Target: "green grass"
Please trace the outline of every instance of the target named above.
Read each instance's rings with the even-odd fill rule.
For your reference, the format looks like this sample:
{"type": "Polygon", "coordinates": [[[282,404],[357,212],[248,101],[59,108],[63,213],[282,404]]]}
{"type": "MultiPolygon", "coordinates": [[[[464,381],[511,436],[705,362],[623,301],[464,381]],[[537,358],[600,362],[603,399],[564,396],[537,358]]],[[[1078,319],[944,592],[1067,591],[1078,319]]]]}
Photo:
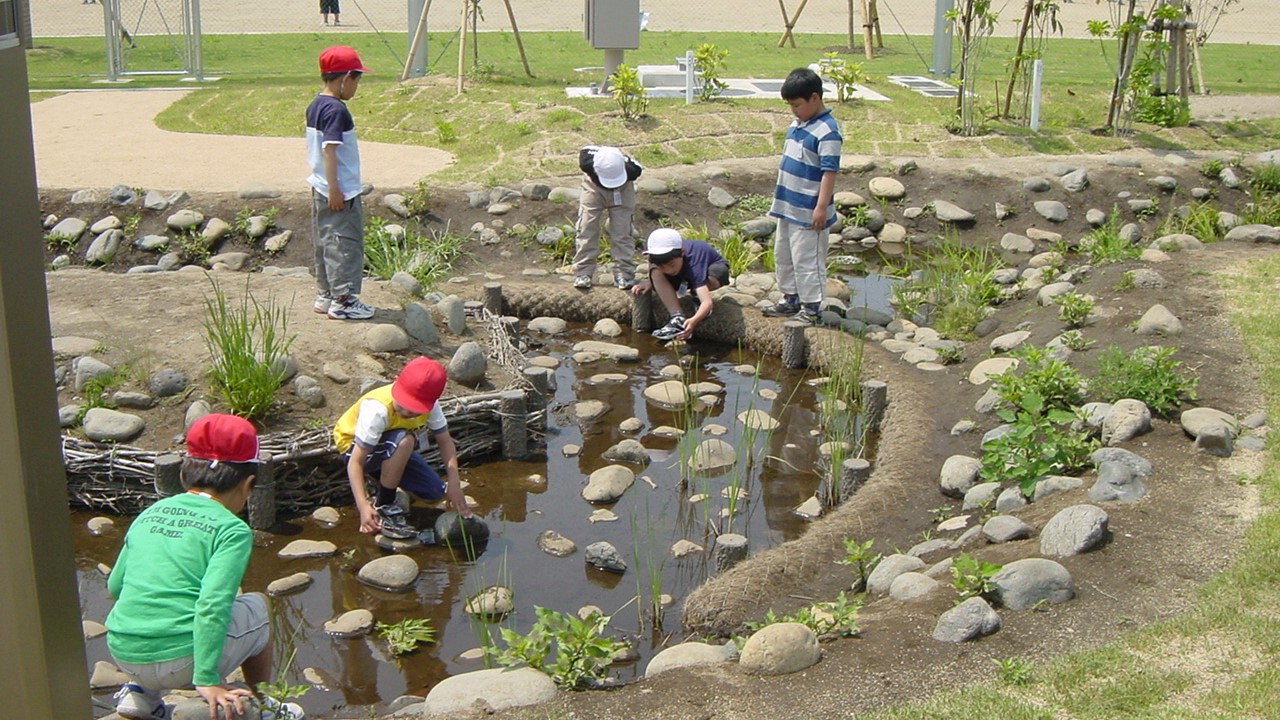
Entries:
{"type": "MultiPolygon", "coordinates": [[[[686,106],[678,99],[652,99],[646,117],[624,122],[612,101],[565,97],[563,87],[595,80],[593,73],[575,71],[600,60],[577,33],[534,32],[521,34],[536,77],[525,77],[509,33],[483,34],[481,59],[494,70],[481,81],[468,80],[466,93],[457,96],[448,65],[432,69],[442,74],[400,84],[395,60],[375,33],[352,33],[347,39],[378,72],[367,76],[351,105],[362,140],[440,147],[457,155],[458,163],[434,178],[444,183],[484,178],[493,183],[513,182],[529,175],[575,175],[577,147],[589,142],[620,144],[650,168],[776,154],[791,116],[780,99],[726,99],[686,106]]],[[[1280,120],[1236,121],[1169,130],[1140,125],[1130,138],[1098,137],[1090,132],[1104,124],[1110,73],[1093,40],[1051,39],[1048,44],[1041,134],[993,121],[991,134],[975,138],[954,138],[943,128],[953,109],[951,101],[926,98],[885,81],[886,75],[926,73],[905,37],[887,35],[885,51],[862,65],[872,88],[892,99],[890,103],[850,102],[833,108],[846,131],[845,153],[974,157],[1110,151],[1133,146],[1246,151],[1272,148],[1280,138],[1280,120]]],[[[207,36],[204,41],[206,72],[223,78],[177,102],[156,119],[161,128],[174,131],[300,137],[302,113],[319,86],[313,59],[332,39],[323,32],[248,36],[207,36]]],[[[789,69],[815,61],[826,47],[843,44],[842,34],[799,35],[796,48],[775,48],[776,33],[645,33],[643,48],[628,54],[632,63],[661,63],[707,41],[730,52],[727,77],[782,77],[789,69]]],[[[41,39],[27,57],[33,99],[53,90],[84,87],[105,73],[101,39],[92,38],[41,39]]],[[[1213,45],[1206,47],[1203,58],[1207,82],[1240,93],[1280,94],[1280,76],[1268,70],[1275,50],[1259,45],[1213,45]]],[[[983,81],[998,82],[1013,40],[992,38],[983,81]]],[[[134,78],[129,87],[175,86],[175,77],[134,78]]],[[[450,37],[432,32],[428,46],[445,47],[450,37]]],[[[155,42],[132,52],[147,53],[155,42]]]]}
{"type": "MultiPolygon", "coordinates": [[[[1240,554],[1224,572],[1198,589],[1198,600],[1190,610],[1095,649],[1068,654],[1038,667],[1032,684],[1014,687],[988,681],[938,695],[934,698],[856,717],[860,720],[892,720],[994,717],[1005,719],[1114,718],[1153,720],[1191,720],[1275,717],[1280,686],[1280,622],[1274,611],[1280,604],[1280,584],[1276,583],[1275,559],[1280,553],[1280,466],[1277,445],[1269,444],[1261,477],[1257,479],[1262,509],[1247,532],[1240,554]]],[[[1280,258],[1223,269],[1219,275],[1233,324],[1238,327],[1259,376],[1269,415],[1280,413],[1280,310],[1271,300],[1280,277],[1280,258]]]]}

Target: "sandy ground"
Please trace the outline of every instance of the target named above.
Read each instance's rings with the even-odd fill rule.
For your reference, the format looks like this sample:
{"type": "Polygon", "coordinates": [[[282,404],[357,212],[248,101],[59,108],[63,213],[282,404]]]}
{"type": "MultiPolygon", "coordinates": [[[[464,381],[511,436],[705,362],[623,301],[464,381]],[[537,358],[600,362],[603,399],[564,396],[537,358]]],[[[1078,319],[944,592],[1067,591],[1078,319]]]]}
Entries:
{"type": "MultiPolygon", "coordinates": [[[[250,184],[264,184],[283,190],[305,190],[306,159],[303,138],[272,138],[179,133],[157,129],[152,118],[186,93],[182,91],[115,91],[69,92],[31,105],[38,185],[43,188],[108,187],[117,184],[163,190],[234,190],[250,184]],[[125,132],[102,133],[106,127],[127,128],[125,132]]],[[[363,180],[383,189],[411,187],[416,181],[454,163],[453,155],[439,149],[360,141],[363,180]]]]}
{"type": "MultiPolygon", "coordinates": [[[[316,0],[282,0],[254,5],[251,10],[238,0],[201,0],[200,23],[205,33],[241,33],[326,32],[338,39],[351,32],[379,31],[404,35],[411,22],[407,0],[341,0],[343,27],[321,27],[316,0]]],[[[793,16],[799,0],[641,0],[639,6],[648,16],[648,31],[783,31],[782,7],[793,16]]],[[[103,5],[67,0],[31,0],[34,36],[101,35],[104,27],[103,5]]],[[[1221,19],[1211,37],[1213,42],[1280,44],[1280,0],[1249,0],[1221,19]]],[[[527,31],[579,31],[583,26],[582,0],[509,0],[518,28],[527,31]]],[[[880,27],[884,35],[926,35],[932,32],[935,12],[932,0],[879,0],[880,27]]],[[[126,29],[135,34],[164,33],[166,27],[181,28],[181,0],[120,0],[121,13],[126,29]]],[[[830,0],[806,2],[794,29],[800,33],[843,33],[862,30],[860,15],[850,21],[849,8],[860,4],[830,0]]],[[[1108,19],[1121,7],[1117,3],[1061,0],[1058,16],[1066,37],[1087,37],[1087,21],[1108,19]]],[[[429,2],[428,28],[432,31],[457,31],[462,6],[456,2],[429,2]]],[[[992,4],[1000,19],[995,34],[1014,35],[1024,4],[1010,0],[992,4]]],[[[483,4],[479,30],[510,30],[511,22],[503,5],[493,0],[483,4]]],[[[391,39],[396,52],[402,54],[408,43],[391,39]]],[[[628,62],[671,62],[666,58],[628,62]]],[[[919,49],[927,58],[931,50],[925,45],[919,49]]]]}

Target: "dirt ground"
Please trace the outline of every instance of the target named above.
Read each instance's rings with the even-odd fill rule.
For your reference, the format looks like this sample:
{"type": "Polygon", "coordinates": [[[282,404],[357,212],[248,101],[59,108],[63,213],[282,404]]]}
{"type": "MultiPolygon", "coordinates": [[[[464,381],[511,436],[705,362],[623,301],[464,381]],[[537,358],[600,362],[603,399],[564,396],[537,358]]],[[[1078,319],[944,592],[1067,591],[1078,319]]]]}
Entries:
{"type": "MultiPolygon", "coordinates": [[[[1109,505],[1111,541],[1099,551],[1062,561],[1074,577],[1077,599],[1032,612],[1003,612],[1004,630],[980,642],[955,646],[930,640],[934,620],[954,599],[949,589],[924,604],[905,605],[882,599],[861,612],[862,637],[824,644],[824,660],[802,673],[772,678],[749,677],[730,667],[672,673],[610,692],[564,693],[549,706],[512,714],[519,717],[633,718],[761,720],[844,717],[992,675],[991,658],[1047,659],[1057,654],[1095,645],[1178,612],[1194,600],[1195,588],[1229,561],[1257,505],[1256,490],[1235,480],[1256,475],[1260,456],[1243,451],[1227,461],[1198,454],[1175,422],[1156,420],[1153,431],[1125,445],[1156,464],[1148,498],[1131,505],[1109,505]]],[[[964,380],[972,365],[987,356],[990,336],[971,343],[962,363],[937,373],[920,372],[869,343],[866,375],[889,383],[891,406],[869,484],[843,509],[819,521],[807,536],[747,563],[724,584],[723,607],[713,625],[724,627],[834,596],[850,582],[847,568],[835,565],[841,536],[874,539],[880,553],[911,547],[932,527],[931,508],[959,505],[938,493],[937,478],[943,459],[954,453],[977,455],[978,433],[954,437],[948,431],[960,419],[974,419],[985,432],[998,422],[972,410],[983,389],[964,380]]],[[[1098,298],[1097,318],[1083,331],[1094,347],[1072,361],[1088,375],[1099,350],[1113,344],[1128,349],[1152,342],[1134,335],[1129,327],[1152,303],[1163,303],[1185,323],[1184,335],[1160,341],[1180,348],[1178,359],[1198,371],[1200,404],[1243,416],[1263,408],[1250,362],[1225,314],[1214,275],[1274,252],[1274,247],[1219,243],[1153,266],[1167,281],[1163,290],[1115,290],[1122,273],[1138,262],[1096,267],[1079,289],[1098,298]]],[[[1154,155],[1141,154],[1142,170],[1107,166],[1104,158],[1032,158],[990,162],[921,160],[921,170],[905,178],[911,206],[946,198],[983,216],[976,229],[960,234],[968,242],[992,242],[1036,224],[1030,204],[1047,196],[1069,203],[1073,219],[1053,228],[1071,240],[1085,234],[1084,209],[1111,209],[1121,191],[1153,196],[1144,179],[1164,172],[1180,178],[1178,195],[1161,197],[1163,214],[1185,200],[1188,187],[1209,182],[1198,176],[1198,159],[1182,168],[1154,155]],[[1089,167],[1094,184],[1086,192],[1069,196],[1058,189],[1034,198],[1021,191],[1020,178],[1042,172],[1050,160],[1089,167]],[[1015,206],[1021,213],[998,226],[990,219],[993,201],[1015,206]]],[[[147,367],[174,366],[198,379],[205,355],[200,326],[209,281],[199,272],[126,276],[117,272],[143,259],[129,252],[105,271],[78,269],[47,274],[53,334],[100,338],[108,348],[105,359],[147,367]]],[[[305,277],[251,275],[255,294],[267,290],[289,306],[290,330],[298,334],[294,353],[306,367],[330,361],[355,378],[394,370],[399,358],[333,352],[359,344],[364,325],[329,321],[310,311],[311,285],[305,277]]],[[[246,208],[276,207],[278,227],[295,230],[294,241],[281,256],[253,261],[283,267],[306,265],[309,252],[307,199],[298,193],[267,201],[246,201],[227,193],[197,193],[186,205],[229,220],[246,208]]],[[[475,297],[486,278],[503,276],[503,283],[564,283],[561,278],[521,279],[518,272],[530,266],[555,270],[539,254],[508,237],[495,246],[473,245],[473,258],[444,289],[475,297]]],[[[699,168],[680,168],[681,191],[644,199],[638,224],[644,233],[663,220],[716,224],[699,168]]],[[[995,335],[1025,326],[1040,346],[1063,330],[1055,309],[1040,308],[1028,297],[999,307],[995,335]]],[[[490,217],[466,206],[465,193],[460,189],[441,192],[427,227],[467,228],[490,217]]],[[[773,160],[737,164],[718,183],[734,194],[770,192],[773,160]]],[[[186,400],[149,411],[149,430],[137,444],[155,448],[173,445],[186,400]]],[[[43,211],[95,221],[111,208],[71,205],[68,190],[42,190],[43,211]]],[[[1085,487],[1032,505],[1017,514],[1036,528],[1066,505],[1086,502],[1085,487]]],[[[400,320],[402,295],[388,285],[371,281],[363,295],[387,322],[400,320]]],[[[547,203],[525,203],[503,222],[563,223],[573,210],[547,203]]],[[[980,559],[1001,563],[1038,554],[1037,539],[970,549],[980,559]]],[[[326,383],[325,420],[355,397],[355,384],[326,383]]],[[[282,427],[307,425],[317,414],[286,397],[278,422],[282,427]]],[[[922,241],[942,232],[928,213],[907,225],[922,241]]],[[[842,176],[837,189],[864,191],[871,174],[842,176]]],[[[1244,193],[1219,187],[1217,200],[1226,210],[1240,206],[1244,193]]],[[[245,274],[214,275],[228,292],[240,292],[245,274]]],[[[144,213],[138,233],[157,231],[164,214],[144,213]]],[[[437,352],[446,357],[462,339],[446,337],[437,352]]],[[[1144,222],[1149,239],[1158,218],[1144,222]]]]}

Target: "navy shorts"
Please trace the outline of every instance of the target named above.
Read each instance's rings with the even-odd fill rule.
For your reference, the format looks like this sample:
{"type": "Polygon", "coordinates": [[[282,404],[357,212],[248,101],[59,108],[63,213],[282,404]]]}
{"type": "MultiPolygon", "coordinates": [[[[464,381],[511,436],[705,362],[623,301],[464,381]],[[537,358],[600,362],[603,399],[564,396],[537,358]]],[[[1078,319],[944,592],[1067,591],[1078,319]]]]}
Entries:
{"type": "MultiPolygon", "coordinates": [[[[399,486],[413,495],[428,501],[434,501],[442,499],[445,493],[445,484],[420,453],[415,451],[410,456],[399,486]]],[[[366,474],[375,478],[380,477],[381,464],[393,455],[402,440],[411,434],[409,430],[398,429],[385,432],[365,459],[364,468],[366,474]]],[[[350,452],[344,454],[344,459],[350,458],[350,452]]]]}

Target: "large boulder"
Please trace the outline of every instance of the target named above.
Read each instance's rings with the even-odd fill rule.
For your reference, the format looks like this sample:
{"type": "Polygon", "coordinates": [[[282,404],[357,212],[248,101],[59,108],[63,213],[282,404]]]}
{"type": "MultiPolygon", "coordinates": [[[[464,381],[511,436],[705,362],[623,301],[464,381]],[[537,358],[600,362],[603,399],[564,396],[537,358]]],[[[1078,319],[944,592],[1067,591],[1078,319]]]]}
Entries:
{"type": "Polygon", "coordinates": [[[446,717],[450,718],[470,713],[479,708],[487,715],[509,708],[526,706],[547,702],[555,697],[556,686],[553,680],[543,672],[527,667],[514,668],[495,668],[464,673],[447,678],[433,686],[423,704],[423,718],[446,717]]]}
{"type": "Polygon", "coordinates": [[[1042,602],[1057,603],[1068,601],[1075,596],[1071,574],[1059,563],[1043,558],[1028,558],[1007,564],[991,578],[995,593],[1004,607],[1017,611],[1028,609],[1042,602]]]}
{"type": "Polygon", "coordinates": [[[764,627],[748,638],[742,649],[739,665],[745,671],[762,675],[777,675],[797,672],[813,665],[822,657],[816,634],[811,629],[801,623],[776,623],[764,627]]]}

